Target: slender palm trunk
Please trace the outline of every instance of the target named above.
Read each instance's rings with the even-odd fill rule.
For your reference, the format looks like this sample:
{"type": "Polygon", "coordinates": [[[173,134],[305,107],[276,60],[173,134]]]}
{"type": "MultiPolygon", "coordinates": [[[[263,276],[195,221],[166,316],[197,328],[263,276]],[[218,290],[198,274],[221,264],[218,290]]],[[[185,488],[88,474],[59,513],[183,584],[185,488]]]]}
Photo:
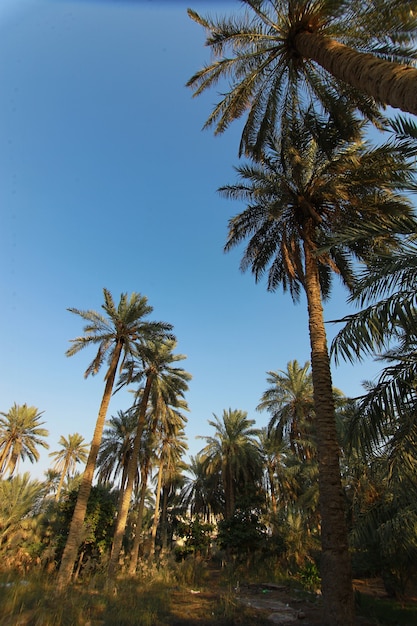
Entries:
{"type": "Polygon", "coordinates": [[[153,521],[151,532],[151,543],[150,547],[149,560],[151,560],[155,553],[155,549],[156,537],[160,515],[160,510],[159,512],[162,485],[163,469],[163,458],[161,454],[160,464],[159,462],[158,479],[156,492],[155,509],[153,521]]]}
{"type": "Polygon", "coordinates": [[[337,440],[335,412],[330,365],[325,328],[317,262],[308,243],[304,242],[305,258],[305,288],[307,297],[311,354],[311,363],[314,393],[319,471],[319,503],[321,518],[321,543],[322,547],[321,570],[323,601],[323,626],[354,626],[354,605],[351,568],[345,512],[345,504],[341,483],[339,459],[339,448],[337,440]]]}
{"type": "Polygon", "coordinates": [[[59,500],[60,493],[62,489],[65,477],[68,470],[70,459],[68,455],[65,459],[65,461],[64,466],[62,471],[59,483],[55,497],[55,501],[59,500]]]}
{"type": "Polygon", "coordinates": [[[417,69],[411,66],[407,66],[377,58],[371,54],[359,52],[331,39],[324,37],[317,33],[303,31],[295,36],[295,44],[300,55],[305,58],[315,61],[336,78],[341,80],[375,99],[377,103],[382,103],[412,114],[417,114],[417,69]]]}
{"type": "Polygon", "coordinates": [[[267,465],[267,471],[269,486],[270,499],[272,511],[274,515],[277,513],[277,502],[275,490],[274,475],[273,468],[269,462],[267,465]]]}
{"type": "Polygon", "coordinates": [[[137,470],[141,441],[145,425],[146,413],[149,397],[153,380],[152,374],[148,374],[142,398],[133,450],[129,460],[127,485],[119,502],[118,512],[112,548],[108,566],[107,578],[109,582],[113,580],[116,572],[125,531],[130,502],[137,470]]]}
{"type": "Polygon", "coordinates": [[[136,571],[141,540],[141,533],[145,500],[146,494],[148,474],[149,473],[150,459],[147,458],[141,474],[141,484],[139,501],[136,518],[136,532],[132,549],[130,556],[129,567],[129,574],[134,575],[136,571]]]}
{"type": "Polygon", "coordinates": [[[122,352],[123,344],[122,340],[116,343],[109,369],[107,373],[105,388],[100,407],[93,437],[85,469],[79,490],[76,504],[70,526],[69,533],[59,569],[57,580],[57,589],[60,593],[67,587],[70,582],[80,542],[89,497],[91,490],[98,452],[101,441],[106,415],[111,397],[118,364],[122,352]]]}
{"type": "Polygon", "coordinates": [[[167,521],[168,498],[170,494],[170,489],[166,484],[162,491],[163,495],[162,499],[161,522],[161,537],[162,555],[166,552],[168,544],[168,531],[167,533],[168,519],[167,521]]]}

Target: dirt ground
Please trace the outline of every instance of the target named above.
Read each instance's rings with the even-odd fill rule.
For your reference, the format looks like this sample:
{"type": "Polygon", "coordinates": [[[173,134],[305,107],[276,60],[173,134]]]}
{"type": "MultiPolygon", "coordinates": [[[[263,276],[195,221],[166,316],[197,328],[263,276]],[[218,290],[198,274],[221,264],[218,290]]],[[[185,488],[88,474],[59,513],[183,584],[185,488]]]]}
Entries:
{"type": "MultiPolygon", "coordinates": [[[[242,584],[236,589],[225,589],[217,578],[213,577],[209,584],[201,591],[191,589],[187,591],[181,590],[174,592],[171,601],[171,613],[177,621],[173,622],[174,626],[189,626],[193,624],[201,626],[211,626],[215,624],[231,623],[216,617],[217,609],[221,606],[224,613],[225,602],[242,605],[242,613],[232,622],[244,626],[254,625],[263,626],[270,624],[281,626],[291,625],[296,626],[321,626],[321,596],[311,595],[291,589],[287,586],[270,583],[258,584],[242,584]]],[[[386,595],[381,581],[377,579],[370,580],[354,580],[354,588],[361,593],[381,597],[386,595]]],[[[374,626],[375,622],[357,616],[357,626],[374,626]]]]}

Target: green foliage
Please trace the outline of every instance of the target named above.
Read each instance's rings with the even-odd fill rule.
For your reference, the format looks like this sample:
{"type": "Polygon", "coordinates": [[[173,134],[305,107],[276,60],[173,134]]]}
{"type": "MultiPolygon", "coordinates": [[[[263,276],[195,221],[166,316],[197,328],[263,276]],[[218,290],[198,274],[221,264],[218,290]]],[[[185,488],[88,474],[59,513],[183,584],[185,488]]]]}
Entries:
{"type": "Polygon", "coordinates": [[[318,568],[315,562],[309,561],[301,568],[299,572],[297,577],[300,581],[303,586],[306,590],[316,592],[320,587],[321,581],[318,568]]]}
{"type": "MultiPolygon", "coordinates": [[[[94,568],[101,560],[104,554],[110,549],[114,531],[117,497],[117,492],[111,492],[104,486],[97,485],[92,487],[88,503],[81,544],[78,551],[83,563],[89,561],[94,568]]],[[[60,561],[65,545],[78,494],[78,491],[72,491],[66,499],[59,504],[56,528],[58,534],[56,554],[56,561],[60,561]]]]}
{"type": "Polygon", "coordinates": [[[212,533],[214,529],[213,525],[202,521],[198,516],[192,520],[179,522],[176,529],[176,534],[180,537],[184,537],[185,541],[183,546],[177,546],[175,550],[177,558],[182,558],[188,554],[202,555],[207,556],[211,542],[212,533]]]}
{"type": "Polygon", "coordinates": [[[254,511],[237,509],[232,517],[218,523],[218,542],[221,548],[226,550],[239,559],[247,559],[249,555],[261,549],[266,540],[266,528],[261,522],[258,514],[254,511]]]}
{"type": "Polygon", "coordinates": [[[18,565],[32,561],[30,552],[35,553],[34,546],[30,547],[31,542],[36,542],[35,535],[37,523],[36,518],[40,502],[44,494],[44,485],[36,480],[30,480],[30,474],[26,472],[23,476],[17,475],[8,480],[0,480],[0,556],[3,566],[18,565]]]}

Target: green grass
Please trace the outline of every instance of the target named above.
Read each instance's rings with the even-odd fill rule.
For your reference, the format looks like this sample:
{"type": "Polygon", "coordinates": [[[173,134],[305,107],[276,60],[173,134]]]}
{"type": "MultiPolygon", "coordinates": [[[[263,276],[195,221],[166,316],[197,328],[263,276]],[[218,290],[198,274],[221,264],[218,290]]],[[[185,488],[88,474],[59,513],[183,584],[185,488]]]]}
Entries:
{"type": "MultiPolygon", "coordinates": [[[[231,594],[223,593],[217,598],[205,600],[207,609],[199,612],[189,609],[190,602],[199,602],[199,596],[189,596],[189,586],[180,587],[164,580],[147,581],[129,578],[118,580],[116,588],[106,592],[101,581],[97,578],[88,585],[72,585],[63,595],[57,596],[53,579],[41,576],[31,577],[24,581],[18,578],[8,578],[0,575],[0,604],[1,608],[0,625],[6,626],[190,626],[197,624],[204,626],[232,626],[236,624],[247,626],[253,625],[253,613],[234,602],[231,594]],[[174,588],[177,594],[184,593],[185,601],[183,614],[178,613],[178,605],[174,615],[171,600],[174,588]]],[[[262,626],[268,622],[257,619],[257,626],[262,626]]]]}
{"type": "Polygon", "coordinates": [[[357,612],[364,617],[372,619],[377,626],[417,626],[417,603],[402,604],[394,599],[382,598],[376,598],[363,594],[357,594],[357,612]]]}

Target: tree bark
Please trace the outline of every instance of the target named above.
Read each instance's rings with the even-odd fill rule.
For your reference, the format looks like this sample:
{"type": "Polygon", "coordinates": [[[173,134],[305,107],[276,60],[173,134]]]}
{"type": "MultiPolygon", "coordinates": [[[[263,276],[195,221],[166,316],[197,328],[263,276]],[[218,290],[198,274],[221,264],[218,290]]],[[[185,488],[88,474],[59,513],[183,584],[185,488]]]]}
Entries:
{"type": "Polygon", "coordinates": [[[372,54],[359,52],[333,40],[312,32],[302,31],[295,36],[295,45],[298,53],[306,60],[313,60],[335,77],[374,98],[377,102],[417,115],[417,69],[411,66],[403,65],[377,58],[372,54]]]}
{"type": "Polygon", "coordinates": [[[322,547],[321,570],[323,605],[323,626],[354,626],[354,599],[352,585],[352,575],[345,512],[345,504],[340,477],[339,448],[337,438],[335,412],[330,365],[324,321],[318,267],[309,245],[305,241],[304,245],[305,257],[305,289],[307,297],[311,354],[311,363],[314,393],[319,471],[319,505],[321,517],[321,543],[322,547]]]}
{"type": "Polygon", "coordinates": [[[133,450],[129,460],[127,485],[119,502],[118,512],[112,548],[108,566],[107,578],[109,583],[113,580],[116,572],[125,531],[130,502],[137,470],[141,442],[145,424],[146,412],[153,379],[152,375],[148,374],[142,398],[133,450]]]}
{"type": "Polygon", "coordinates": [[[134,575],[136,572],[139,552],[139,548],[141,541],[141,535],[143,516],[147,485],[147,481],[150,461],[148,457],[145,462],[144,470],[141,473],[141,484],[139,502],[136,519],[136,532],[132,549],[130,556],[129,567],[128,571],[130,575],[134,575]]]}
{"type": "Polygon", "coordinates": [[[59,500],[60,493],[62,489],[65,477],[68,470],[70,460],[68,455],[65,459],[65,461],[64,466],[61,474],[59,483],[55,497],[55,501],[59,500]]]}
{"type": "Polygon", "coordinates": [[[85,469],[78,494],[77,500],[71,522],[68,536],[57,578],[57,589],[60,593],[67,587],[70,582],[80,542],[89,497],[91,490],[97,457],[102,436],[106,415],[111,397],[118,364],[122,351],[123,345],[123,341],[118,341],[113,352],[111,363],[107,374],[106,383],[100,407],[93,437],[85,469]]]}
{"type": "Polygon", "coordinates": [[[153,521],[151,532],[151,542],[150,546],[149,561],[154,557],[155,551],[156,536],[157,532],[160,514],[160,502],[162,485],[163,469],[163,458],[161,453],[161,457],[159,465],[158,478],[156,493],[155,508],[154,516],[153,521]]]}

